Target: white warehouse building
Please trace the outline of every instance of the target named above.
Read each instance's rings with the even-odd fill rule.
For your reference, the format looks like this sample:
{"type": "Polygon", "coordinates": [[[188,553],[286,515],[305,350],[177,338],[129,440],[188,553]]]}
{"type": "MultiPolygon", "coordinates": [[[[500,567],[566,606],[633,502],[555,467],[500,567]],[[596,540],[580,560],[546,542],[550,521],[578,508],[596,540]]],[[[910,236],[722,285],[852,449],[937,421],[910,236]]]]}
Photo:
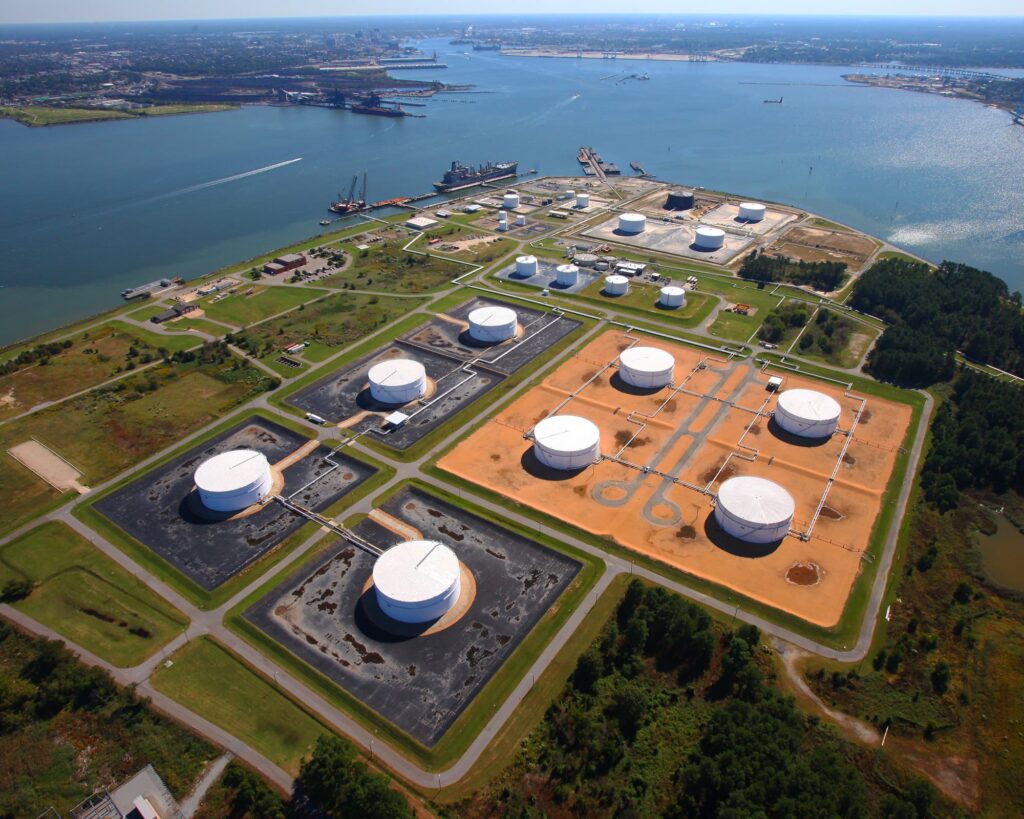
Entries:
{"type": "Polygon", "coordinates": [[[830,396],[817,391],[805,389],[790,389],[779,394],[774,418],[779,427],[792,434],[807,438],[823,438],[831,436],[837,429],[841,414],[841,405],[830,396]]]}
{"type": "Polygon", "coordinates": [[[420,362],[409,359],[393,359],[376,364],[370,368],[368,374],[371,396],[377,401],[388,404],[403,404],[424,397],[427,386],[425,367],[420,362]]]}
{"type": "Polygon", "coordinates": [[[375,562],[372,574],[377,601],[382,611],[393,620],[405,623],[423,623],[435,620],[449,611],[458,600],[461,589],[461,568],[458,560],[451,548],[439,542],[426,540],[416,540],[400,543],[388,549],[375,562]]]}
{"type": "Polygon", "coordinates": [[[675,359],[669,352],[654,347],[636,346],[623,351],[619,357],[619,374],[623,381],[632,386],[640,388],[659,388],[672,384],[675,371],[675,359]]]}
{"type": "Polygon", "coordinates": [[[749,543],[764,544],[777,542],[786,536],[791,526],[795,508],[793,497],[781,486],[764,478],[741,476],[724,481],[719,488],[714,514],[716,522],[727,534],[749,543]]]}
{"type": "Polygon", "coordinates": [[[194,474],[194,481],[203,505],[209,510],[219,512],[239,512],[259,502],[271,492],[273,480],[269,462],[262,453],[248,449],[238,449],[213,456],[201,464],[194,474]]]}
{"type": "Polygon", "coordinates": [[[509,308],[500,306],[487,306],[472,310],[468,315],[470,336],[477,341],[487,343],[497,343],[513,338],[516,334],[518,323],[518,317],[515,311],[509,308]]]}
{"type": "Polygon", "coordinates": [[[566,415],[557,415],[543,419],[534,427],[533,434],[535,453],[541,463],[551,468],[568,471],[579,469],[590,465],[600,457],[600,430],[594,423],[582,417],[566,415]]]}

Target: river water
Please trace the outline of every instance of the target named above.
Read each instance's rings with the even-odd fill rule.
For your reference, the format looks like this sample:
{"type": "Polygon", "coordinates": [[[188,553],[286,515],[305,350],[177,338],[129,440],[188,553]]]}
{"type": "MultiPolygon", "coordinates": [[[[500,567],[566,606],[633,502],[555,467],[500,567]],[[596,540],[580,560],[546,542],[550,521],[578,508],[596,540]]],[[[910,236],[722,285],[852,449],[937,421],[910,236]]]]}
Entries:
{"type": "Polygon", "coordinates": [[[474,83],[480,93],[440,97],[415,110],[428,118],[385,119],[317,108],[252,107],[233,112],[35,129],[0,120],[0,343],[13,341],[116,305],[122,288],[170,274],[191,277],[317,233],[325,206],[356,172],[368,171],[372,200],[425,192],[454,158],[467,162],[513,159],[544,174],[579,173],[575,155],[579,144],[590,144],[628,173],[631,160],[664,179],[798,205],[883,237],[931,260],[953,259],[988,269],[1024,290],[1024,128],[1011,125],[1007,114],[970,102],[922,94],[850,86],[839,79],[845,68],[810,66],[511,58],[436,41],[420,44],[449,65],[447,70],[405,72],[405,77],[474,83]],[[622,79],[646,71],[650,81],[622,79]],[[782,96],[782,106],[761,103],[782,96]]]}

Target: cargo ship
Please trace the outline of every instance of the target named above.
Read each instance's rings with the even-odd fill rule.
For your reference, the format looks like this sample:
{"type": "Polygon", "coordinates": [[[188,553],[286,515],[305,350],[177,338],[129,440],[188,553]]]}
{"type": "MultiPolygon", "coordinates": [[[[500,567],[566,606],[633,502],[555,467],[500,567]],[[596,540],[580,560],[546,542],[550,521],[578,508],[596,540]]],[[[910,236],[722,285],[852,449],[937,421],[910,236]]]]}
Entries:
{"type": "Polygon", "coordinates": [[[352,112],[369,115],[392,117],[404,117],[409,115],[402,108],[400,104],[389,105],[384,103],[378,95],[371,94],[354,101],[350,104],[349,108],[352,112]]]}
{"type": "Polygon", "coordinates": [[[489,163],[478,167],[466,166],[457,161],[453,161],[450,168],[444,175],[442,180],[432,185],[438,192],[446,192],[458,190],[489,182],[510,178],[516,176],[518,162],[503,162],[495,164],[489,163]]]}

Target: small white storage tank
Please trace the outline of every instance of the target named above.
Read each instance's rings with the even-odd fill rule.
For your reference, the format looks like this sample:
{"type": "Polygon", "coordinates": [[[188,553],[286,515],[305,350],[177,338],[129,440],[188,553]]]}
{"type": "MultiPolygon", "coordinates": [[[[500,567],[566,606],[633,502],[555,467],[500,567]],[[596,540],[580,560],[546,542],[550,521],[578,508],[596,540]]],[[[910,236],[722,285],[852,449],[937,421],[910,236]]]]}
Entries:
{"type": "Polygon", "coordinates": [[[576,191],[572,189],[566,189],[562,194],[560,198],[565,199],[573,199],[576,195],[576,191]]]}
{"type": "Polygon", "coordinates": [[[667,285],[660,289],[659,303],[664,307],[671,308],[677,308],[685,305],[685,292],[684,288],[672,285],[667,285]]]}
{"type": "Polygon", "coordinates": [[[508,214],[502,210],[498,215],[498,220],[500,224],[505,224],[508,220],[508,214]]]}
{"type": "Polygon", "coordinates": [[[520,198],[518,192],[514,191],[509,191],[504,194],[502,207],[508,209],[514,209],[518,207],[520,203],[520,198]]]}
{"type": "Polygon", "coordinates": [[[779,394],[777,405],[774,416],[775,420],[783,430],[802,437],[811,438],[823,438],[831,436],[835,431],[840,420],[841,408],[840,404],[828,395],[813,390],[803,389],[790,389],[779,394]]]}
{"type": "Polygon", "coordinates": [[[739,219],[748,222],[759,222],[764,219],[766,211],[765,205],[758,203],[745,202],[740,204],[739,209],[739,219]]]}
{"type": "Polygon", "coordinates": [[[573,264],[561,264],[556,269],[556,282],[559,286],[566,287],[574,286],[578,280],[578,267],[573,264]]]}
{"type": "Polygon", "coordinates": [[[590,198],[589,193],[584,193],[580,192],[582,193],[577,194],[575,202],[575,207],[579,209],[584,209],[589,207],[590,202],[590,198]]]}
{"type": "Polygon", "coordinates": [[[728,479],[719,487],[714,515],[717,523],[728,534],[750,543],[773,543],[784,538],[790,529],[795,508],[793,498],[782,486],[760,477],[744,477],[728,479]]]}
{"type": "Polygon", "coordinates": [[[532,255],[524,255],[516,257],[516,275],[525,278],[535,275],[538,271],[538,262],[536,257],[532,255]]]}
{"type": "Polygon", "coordinates": [[[372,574],[376,598],[382,611],[394,620],[405,623],[422,623],[435,620],[450,610],[458,600],[461,589],[461,570],[458,559],[452,549],[442,543],[426,540],[405,541],[389,548],[374,563],[372,574]]]}
{"type": "Polygon", "coordinates": [[[624,213],[619,216],[618,229],[620,233],[635,234],[641,233],[645,230],[646,224],[646,216],[638,213],[624,213]]]}
{"type": "Polygon", "coordinates": [[[582,417],[566,415],[559,415],[546,418],[538,423],[533,430],[534,447],[536,456],[541,463],[551,468],[568,471],[582,468],[591,464],[600,457],[600,430],[594,423],[582,417]]]}
{"type": "Polygon", "coordinates": [[[675,359],[669,352],[654,347],[636,346],[623,351],[619,357],[619,376],[629,385],[641,388],[650,388],[663,387],[672,383],[675,371],[675,359]]]}
{"type": "Polygon", "coordinates": [[[218,512],[238,512],[258,502],[271,491],[273,479],[268,459],[261,453],[248,449],[239,449],[215,455],[201,464],[194,474],[194,479],[201,501],[207,509],[218,512]]]}
{"type": "Polygon", "coordinates": [[[724,231],[718,228],[703,226],[696,228],[696,235],[694,245],[701,249],[713,250],[721,248],[723,246],[725,235],[724,231]]]}
{"type": "Polygon", "coordinates": [[[579,266],[584,267],[594,267],[598,262],[598,256],[595,254],[587,252],[577,252],[573,257],[573,262],[579,266]]]}
{"type": "Polygon", "coordinates": [[[517,329],[518,319],[516,312],[510,308],[499,306],[487,306],[472,310],[468,315],[470,336],[480,342],[494,343],[504,341],[514,337],[517,329]]]}
{"type": "Polygon", "coordinates": [[[516,226],[526,226],[526,217],[523,213],[516,216],[516,226]]]}
{"type": "Polygon", "coordinates": [[[623,295],[627,293],[629,281],[627,277],[616,274],[613,274],[605,277],[604,292],[608,295],[623,295]]]}
{"type": "Polygon", "coordinates": [[[422,363],[410,359],[394,359],[376,364],[369,369],[368,376],[372,398],[380,402],[390,404],[402,404],[421,398],[426,392],[426,372],[422,363]]]}

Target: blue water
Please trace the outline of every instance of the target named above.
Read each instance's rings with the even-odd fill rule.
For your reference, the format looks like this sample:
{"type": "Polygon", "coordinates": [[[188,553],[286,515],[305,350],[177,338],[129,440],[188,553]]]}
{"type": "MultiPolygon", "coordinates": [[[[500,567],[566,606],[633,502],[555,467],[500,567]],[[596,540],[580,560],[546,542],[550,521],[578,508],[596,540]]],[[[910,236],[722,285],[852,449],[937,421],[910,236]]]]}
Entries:
{"type": "Polygon", "coordinates": [[[445,72],[409,71],[407,77],[474,83],[482,93],[438,98],[415,110],[428,118],[382,119],[323,109],[255,107],[227,113],[35,129],[0,120],[0,342],[12,341],[117,305],[121,288],[167,275],[191,277],[317,233],[326,205],[356,172],[369,172],[371,199],[425,192],[453,158],[468,161],[513,159],[544,174],[578,173],[577,146],[589,143],[628,172],[631,159],[665,179],[795,204],[891,240],[930,260],[955,259],[1004,276],[1014,290],[1024,287],[1024,128],[1011,125],[1007,114],[975,103],[920,94],[848,86],[839,77],[846,69],[807,66],[510,58],[439,42],[422,43],[450,66],[445,72]],[[648,72],[648,82],[601,80],[602,76],[648,72]],[[782,94],[784,105],[764,105],[761,100],[782,94]]]}

